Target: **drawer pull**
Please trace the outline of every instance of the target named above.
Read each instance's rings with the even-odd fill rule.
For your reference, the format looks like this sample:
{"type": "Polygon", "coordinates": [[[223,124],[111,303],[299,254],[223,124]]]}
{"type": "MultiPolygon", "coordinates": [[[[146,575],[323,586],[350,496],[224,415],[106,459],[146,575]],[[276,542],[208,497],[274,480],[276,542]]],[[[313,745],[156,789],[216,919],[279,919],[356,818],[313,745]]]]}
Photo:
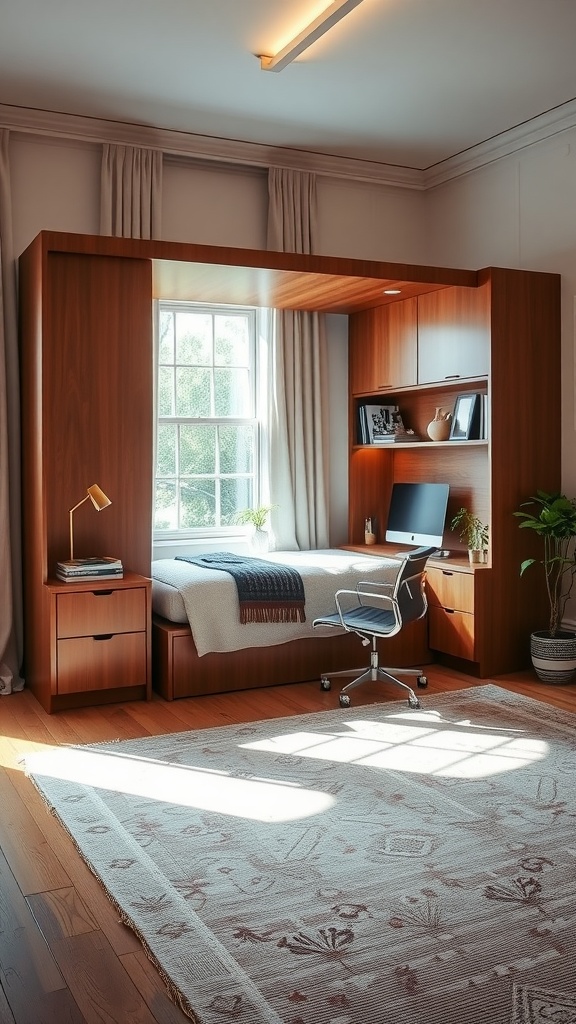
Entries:
{"type": "Polygon", "coordinates": [[[113,635],[114,634],[101,634],[103,635],[99,635],[93,636],[93,640],[96,641],[106,641],[112,639],[113,635]]]}
{"type": "Polygon", "coordinates": [[[92,594],[96,597],[109,596],[115,592],[112,590],[100,590],[98,591],[93,591],[92,594]]]}
{"type": "Polygon", "coordinates": [[[449,615],[455,614],[455,609],[447,608],[445,608],[444,610],[447,614],[451,614],[449,615]]]}
{"type": "Polygon", "coordinates": [[[452,577],[454,574],[452,571],[444,570],[445,569],[441,570],[441,571],[444,576],[452,577]]]}

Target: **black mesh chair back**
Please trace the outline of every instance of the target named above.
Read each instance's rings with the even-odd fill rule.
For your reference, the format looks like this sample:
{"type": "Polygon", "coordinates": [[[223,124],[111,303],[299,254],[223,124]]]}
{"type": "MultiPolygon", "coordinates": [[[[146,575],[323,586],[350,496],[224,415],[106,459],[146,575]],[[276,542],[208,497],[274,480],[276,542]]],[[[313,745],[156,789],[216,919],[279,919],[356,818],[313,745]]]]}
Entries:
{"type": "MultiPolygon", "coordinates": [[[[418,708],[421,703],[411,687],[397,678],[397,674],[415,676],[419,687],[425,687],[428,683],[421,668],[385,668],[379,665],[377,640],[394,636],[407,624],[423,617],[428,609],[425,588],[425,570],[428,559],[437,549],[430,547],[422,547],[408,553],[403,557],[394,583],[376,583],[372,581],[359,581],[354,591],[342,589],[335,593],[336,610],[314,620],[313,627],[329,626],[356,633],[365,644],[372,642],[371,665],[362,669],[347,669],[329,674],[331,678],[361,673],[340,691],[340,706],[347,707],[351,703],[349,691],[367,680],[380,680],[393,683],[407,692],[409,707],[418,708]]],[[[321,687],[325,690],[332,689],[329,675],[321,675],[321,687]]]]}

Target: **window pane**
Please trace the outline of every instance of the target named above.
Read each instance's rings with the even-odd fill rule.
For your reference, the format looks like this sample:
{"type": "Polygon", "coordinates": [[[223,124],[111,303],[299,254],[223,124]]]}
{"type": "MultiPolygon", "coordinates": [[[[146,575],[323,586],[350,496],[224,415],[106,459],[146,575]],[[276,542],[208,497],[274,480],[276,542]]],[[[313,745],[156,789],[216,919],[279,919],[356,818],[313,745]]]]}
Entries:
{"type": "Polygon", "coordinates": [[[228,416],[247,417],[251,416],[252,401],[250,381],[250,374],[248,369],[239,369],[217,368],[214,372],[215,402],[215,415],[221,417],[228,416]]]}
{"type": "Polygon", "coordinates": [[[160,366],[158,376],[158,412],[159,416],[172,416],[174,413],[174,377],[172,368],[160,366]]]}
{"type": "Polygon", "coordinates": [[[176,457],[177,429],[176,425],[170,424],[161,424],[158,429],[157,440],[157,476],[176,476],[176,457]]]}
{"type": "Polygon", "coordinates": [[[205,474],[214,475],[216,470],[216,427],[201,425],[180,425],[180,476],[187,476],[205,474]]]}
{"type": "Polygon", "coordinates": [[[210,369],[194,368],[183,368],[179,367],[176,371],[176,416],[185,417],[208,417],[211,413],[211,373],[210,369]]]}
{"type": "Polygon", "coordinates": [[[212,317],[206,313],[179,312],[176,317],[176,360],[178,364],[212,365],[212,317]]]}
{"type": "Polygon", "coordinates": [[[230,315],[225,316],[215,315],[214,320],[215,341],[214,352],[214,363],[218,365],[241,366],[248,367],[250,359],[250,349],[249,318],[244,315],[230,315]]]}
{"type": "Polygon", "coordinates": [[[254,487],[251,479],[237,477],[239,478],[224,478],[221,482],[221,524],[227,526],[234,525],[237,512],[254,504],[254,487]]]}
{"type": "Polygon", "coordinates": [[[243,426],[233,427],[221,426],[218,433],[220,448],[220,473],[225,474],[252,474],[254,466],[254,428],[250,426],[243,426]]]}
{"type": "Polygon", "coordinates": [[[180,519],[180,528],[212,527],[217,526],[215,512],[216,504],[215,495],[216,483],[214,479],[182,483],[180,489],[181,512],[180,519]]]}
{"type": "Polygon", "coordinates": [[[164,311],[160,311],[159,320],[159,363],[173,363],[174,359],[174,317],[172,312],[164,311]]]}
{"type": "Polygon", "coordinates": [[[156,483],[155,510],[155,528],[159,530],[176,530],[178,527],[178,520],[176,490],[176,484],[160,480],[156,483]]]}

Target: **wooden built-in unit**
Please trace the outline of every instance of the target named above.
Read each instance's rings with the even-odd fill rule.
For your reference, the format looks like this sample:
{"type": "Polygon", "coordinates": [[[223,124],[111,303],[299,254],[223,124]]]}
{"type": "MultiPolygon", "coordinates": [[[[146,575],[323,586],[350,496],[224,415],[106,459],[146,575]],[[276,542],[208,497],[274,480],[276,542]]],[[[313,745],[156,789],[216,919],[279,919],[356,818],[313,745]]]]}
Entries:
{"type": "MultiPolygon", "coordinates": [[[[156,298],[222,302],[348,314],[350,339],[349,545],[363,547],[364,519],[371,514],[378,522],[379,544],[366,552],[389,550],[381,543],[393,481],[447,481],[450,485],[449,518],[465,504],[490,524],[489,564],[470,568],[458,539],[448,534],[445,541],[455,556],[429,563],[429,645],[437,658],[463,658],[471,673],[484,676],[520,669],[528,660],[528,633],[546,620],[538,590],[519,577],[519,563],[530,551],[529,539],[511,513],[538,488],[560,487],[560,281],[558,275],[494,268],[472,271],[178,243],[42,232],[20,257],[24,497],[25,667],[27,683],[49,711],[76,704],[123,699],[127,691],[120,677],[74,693],[60,688],[55,646],[60,641],[53,624],[55,562],[68,555],[68,510],[97,482],[112,499],[112,505],[99,514],[88,504],[75,514],[75,555],[109,554],[121,557],[126,569],[146,579],[150,572],[152,540],[153,431],[152,300],[156,298]],[[487,440],[432,443],[425,430],[437,405],[452,410],[457,394],[477,391],[488,394],[489,424],[487,440]],[[378,448],[357,444],[357,402],[383,398],[400,406],[404,421],[424,440],[378,448]]],[[[215,658],[209,690],[223,688],[232,663],[237,685],[260,685],[275,678],[268,648],[265,654],[239,652],[215,658]]],[[[164,668],[174,656],[174,643],[183,635],[181,678],[205,676],[208,656],[198,660],[187,631],[156,619],[154,633],[164,668]]],[[[296,642],[290,668],[292,679],[314,678],[313,639],[296,642]]],[[[390,660],[406,665],[426,653],[426,637],[414,647],[401,633],[388,647],[390,660]]],[[[150,656],[135,691],[144,698],[149,692],[150,656]]],[[[166,697],[176,695],[167,676],[160,687],[166,697]]]]}

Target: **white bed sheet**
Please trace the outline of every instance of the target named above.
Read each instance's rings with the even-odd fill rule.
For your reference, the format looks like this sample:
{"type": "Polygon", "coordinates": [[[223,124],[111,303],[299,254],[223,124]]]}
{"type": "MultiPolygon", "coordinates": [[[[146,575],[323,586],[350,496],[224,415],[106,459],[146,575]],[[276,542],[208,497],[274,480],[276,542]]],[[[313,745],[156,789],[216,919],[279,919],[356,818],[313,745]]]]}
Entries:
{"type": "Polygon", "coordinates": [[[328,628],[312,630],[313,619],[334,610],[334,594],[338,588],[353,588],[359,580],[370,579],[382,582],[394,582],[401,563],[396,559],[365,555],[334,549],[291,552],[276,551],[263,556],[271,561],[293,566],[301,575],[304,584],[306,621],[302,623],[240,623],[239,606],[236,585],[232,575],[174,559],[160,559],[152,562],[152,599],[154,612],[174,621],[189,621],[198,656],[213,652],[224,652],[260,646],[278,645],[295,639],[320,635],[334,635],[335,629],[328,628]]]}

